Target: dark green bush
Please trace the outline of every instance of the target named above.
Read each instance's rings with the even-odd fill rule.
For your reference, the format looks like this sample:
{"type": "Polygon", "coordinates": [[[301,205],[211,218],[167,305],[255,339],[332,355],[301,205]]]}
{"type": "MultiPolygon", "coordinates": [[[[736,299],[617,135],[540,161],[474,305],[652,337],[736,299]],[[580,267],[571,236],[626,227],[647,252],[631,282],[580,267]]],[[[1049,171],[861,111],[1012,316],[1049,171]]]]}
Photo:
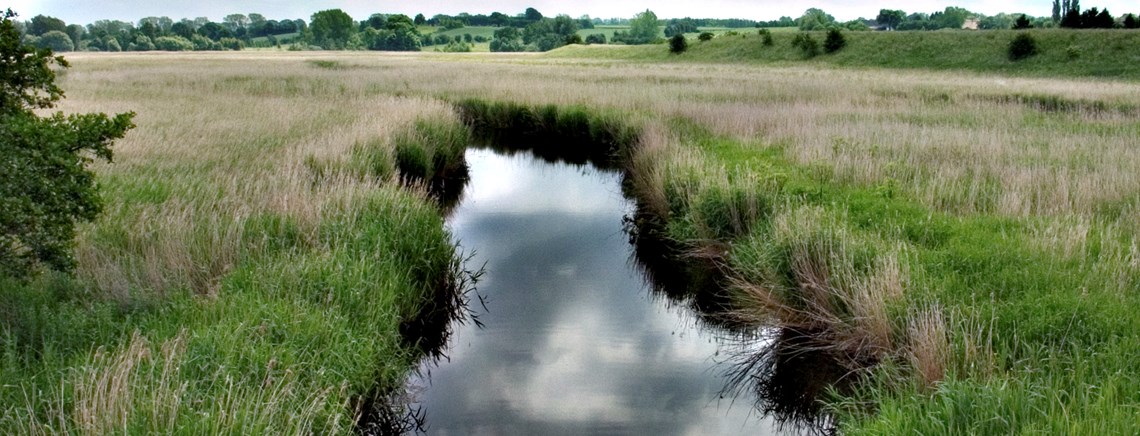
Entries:
{"type": "Polygon", "coordinates": [[[677,34],[670,38],[669,42],[670,48],[670,52],[676,54],[684,53],[687,49],[687,40],[683,34],[677,34]]]}
{"type": "Polygon", "coordinates": [[[711,40],[714,36],[713,33],[709,32],[703,32],[699,34],[698,39],[703,42],[711,40]]]}
{"type": "Polygon", "coordinates": [[[1038,53],[1037,41],[1028,33],[1018,33],[1010,43],[1008,47],[1008,56],[1011,61],[1018,61],[1032,56],[1038,53]]]}
{"type": "Polygon", "coordinates": [[[806,32],[800,32],[792,39],[792,46],[801,49],[805,58],[813,58],[819,54],[819,43],[806,32]]]}
{"type": "Polygon", "coordinates": [[[824,42],[824,48],[827,53],[834,53],[845,47],[847,43],[845,37],[839,29],[829,29],[824,42]]]}
{"type": "Polygon", "coordinates": [[[762,39],[762,44],[765,46],[773,46],[774,42],[770,30],[766,29],[760,29],[758,32],[762,39]]]}

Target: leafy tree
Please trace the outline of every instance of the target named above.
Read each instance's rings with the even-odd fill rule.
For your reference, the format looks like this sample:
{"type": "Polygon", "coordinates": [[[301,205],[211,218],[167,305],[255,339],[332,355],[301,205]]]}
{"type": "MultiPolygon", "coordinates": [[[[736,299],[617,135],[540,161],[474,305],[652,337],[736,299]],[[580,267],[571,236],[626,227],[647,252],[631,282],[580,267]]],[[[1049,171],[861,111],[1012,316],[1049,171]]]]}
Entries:
{"type": "Polygon", "coordinates": [[[38,47],[50,50],[56,52],[66,52],[74,50],[74,44],[70,37],[65,33],[55,30],[53,30],[43,34],[38,40],[37,45],[38,47]]]}
{"type": "Polygon", "coordinates": [[[901,10],[897,10],[881,9],[876,17],[876,20],[880,25],[885,26],[890,29],[896,29],[906,18],[905,12],[901,10]]]}
{"type": "Polygon", "coordinates": [[[152,51],[156,49],[155,45],[154,45],[152,40],[148,37],[144,35],[140,34],[135,39],[135,41],[128,46],[128,50],[133,51],[152,51]]]}
{"type": "Polygon", "coordinates": [[[672,36],[669,41],[670,52],[674,54],[678,54],[682,53],[686,51],[688,47],[687,41],[683,33],[679,33],[672,36]]]}
{"type": "Polygon", "coordinates": [[[1135,14],[1129,13],[1123,17],[1122,23],[1124,28],[1129,29],[1133,29],[1140,28],[1140,21],[1138,21],[1135,14]]]}
{"type": "Polygon", "coordinates": [[[35,49],[21,43],[20,34],[12,20],[17,15],[9,9],[0,16],[0,100],[0,273],[19,279],[29,278],[44,267],[69,272],[74,266],[72,250],[77,222],[93,220],[102,209],[93,174],[86,166],[96,158],[110,161],[112,157],[111,143],[132,128],[133,113],[118,114],[113,117],[96,113],[64,116],[61,112],[41,117],[36,111],[52,108],[65,94],[55,83],[55,67],[67,68],[67,62],[46,49],[35,49]]]}
{"type": "Polygon", "coordinates": [[[572,43],[581,42],[580,38],[577,33],[577,22],[566,15],[560,15],[553,19],[546,18],[530,24],[522,32],[523,43],[531,46],[537,51],[548,51],[572,43]]]}
{"type": "Polygon", "coordinates": [[[418,13],[414,18],[413,24],[417,26],[421,26],[426,24],[426,18],[422,13],[418,13]]]}
{"type": "Polygon", "coordinates": [[[1012,28],[1016,30],[1023,30],[1028,29],[1033,27],[1027,16],[1023,13],[1013,24],[1012,28]]]}
{"type": "Polygon", "coordinates": [[[648,9],[636,15],[630,22],[630,26],[629,35],[635,44],[640,44],[649,43],[658,39],[660,28],[658,17],[655,13],[648,9]]]}
{"type": "Polygon", "coordinates": [[[38,15],[32,18],[26,30],[28,34],[36,36],[41,36],[51,31],[58,31],[66,33],[66,25],[64,21],[58,18],[42,15],[38,15]]]}
{"type": "Polygon", "coordinates": [[[544,18],[542,14],[538,11],[532,7],[528,7],[524,13],[524,17],[527,22],[536,22],[544,18]]]}
{"type": "Polygon", "coordinates": [[[72,24],[67,26],[67,30],[66,32],[74,44],[76,50],[80,50],[80,44],[85,38],[87,31],[85,27],[76,24],[72,24]]]}
{"type": "Polygon", "coordinates": [[[172,24],[171,32],[173,35],[188,39],[195,34],[195,30],[191,26],[184,22],[180,22],[172,24]]]}
{"type": "MultiPolygon", "coordinates": [[[[412,18],[401,14],[387,16],[380,30],[369,28],[365,36],[367,48],[374,50],[397,51],[419,51],[425,38],[419,32],[412,18]]],[[[446,44],[450,42],[450,37],[447,41],[437,40],[437,44],[446,44]]]]}
{"type": "Polygon", "coordinates": [[[596,34],[591,34],[586,37],[585,42],[587,44],[606,44],[606,35],[598,33],[596,34]]]}
{"type": "Polygon", "coordinates": [[[828,53],[834,53],[840,50],[846,46],[846,38],[839,29],[830,29],[827,33],[824,43],[824,50],[828,53]]]}
{"type": "Polygon", "coordinates": [[[683,19],[672,19],[665,25],[664,32],[665,37],[670,38],[678,34],[698,32],[699,29],[694,20],[687,18],[683,19]]]}
{"type": "Polygon", "coordinates": [[[711,40],[714,36],[713,32],[709,32],[705,31],[707,32],[701,32],[698,36],[698,40],[702,42],[706,42],[711,40]]]}
{"type": "Polygon", "coordinates": [[[834,17],[828,14],[822,10],[817,8],[811,8],[806,10],[804,14],[797,20],[800,30],[807,31],[827,29],[836,23],[834,17]]]}
{"type": "Polygon", "coordinates": [[[313,42],[323,48],[333,50],[343,49],[347,46],[349,39],[353,34],[355,29],[355,24],[351,16],[339,9],[330,9],[317,12],[312,15],[309,27],[313,42]]]}
{"type": "Polygon", "coordinates": [[[1018,61],[1037,54],[1038,50],[1036,41],[1029,33],[1023,32],[1017,35],[1011,42],[1008,47],[1008,56],[1011,61],[1018,61]]]}
{"type": "Polygon", "coordinates": [[[516,52],[523,51],[525,47],[521,40],[521,33],[518,28],[510,27],[502,27],[494,32],[492,40],[490,44],[490,51],[495,52],[516,52]]]}
{"type": "Polygon", "coordinates": [[[249,20],[247,16],[243,14],[229,14],[224,17],[222,23],[229,29],[236,34],[238,34],[240,30],[244,31],[249,23],[249,20]]]}
{"type": "Polygon", "coordinates": [[[233,33],[218,23],[208,22],[198,28],[197,33],[213,41],[218,41],[224,38],[228,38],[233,37],[233,33]]]}
{"type": "Polygon", "coordinates": [[[1061,4],[1060,0],[1054,0],[1052,4],[1052,19],[1054,23],[1060,22],[1062,14],[1061,4]]]}

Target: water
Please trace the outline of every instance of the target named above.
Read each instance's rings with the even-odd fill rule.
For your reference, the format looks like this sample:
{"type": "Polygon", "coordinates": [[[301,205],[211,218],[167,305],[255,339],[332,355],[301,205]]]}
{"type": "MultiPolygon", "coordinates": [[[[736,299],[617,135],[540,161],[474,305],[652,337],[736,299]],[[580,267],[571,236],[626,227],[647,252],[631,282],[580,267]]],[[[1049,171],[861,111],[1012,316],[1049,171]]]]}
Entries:
{"type": "Polygon", "coordinates": [[[474,264],[487,266],[477,291],[486,301],[486,309],[473,302],[483,329],[471,323],[460,327],[452,338],[447,360],[438,364],[425,363],[416,398],[425,416],[429,435],[554,434],[775,434],[775,425],[755,411],[752,398],[721,398],[726,367],[716,332],[704,327],[687,307],[655,294],[631,258],[632,249],[621,220],[634,207],[620,194],[619,175],[587,167],[542,162],[527,155],[504,156],[485,149],[467,151],[471,180],[448,223],[465,251],[475,250],[474,264]]]}

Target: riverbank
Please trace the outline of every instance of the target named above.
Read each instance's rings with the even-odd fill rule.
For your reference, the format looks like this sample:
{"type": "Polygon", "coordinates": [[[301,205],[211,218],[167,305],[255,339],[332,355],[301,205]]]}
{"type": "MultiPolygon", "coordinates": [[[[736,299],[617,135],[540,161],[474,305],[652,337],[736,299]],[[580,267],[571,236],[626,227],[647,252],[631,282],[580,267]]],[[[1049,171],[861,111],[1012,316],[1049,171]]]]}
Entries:
{"type": "MultiPolygon", "coordinates": [[[[608,137],[637,146],[620,158],[637,170],[628,182],[686,254],[730,269],[740,317],[756,324],[793,326],[815,337],[866,380],[859,389],[826,399],[844,432],[1012,433],[1033,431],[1133,433],[1140,370],[1127,355],[1140,341],[1136,331],[1140,186],[1133,108],[1140,106],[1140,86],[1120,81],[1021,78],[940,72],[668,62],[651,69],[624,61],[535,56],[389,56],[367,53],[197,54],[193,55],[82,55],[66,78],[69,111],[138,111],[140,128],[121,144],[116,164],[98,169],[111,205],[106,218],[82,231],[77,282],[41,286],[59,292],[14,292],[10,319],[43,319],[10,336],[44,346],[29,354],[5,343],[4,371],[6,404],[4,428],[14,428],[30,412],[45,422],[78,416],[71,391],[82,374],[116,374],[110,362],[136,362],[178,346],[182,325],[200,348],[219,342],[244,351],[246,337],[273,337],[263,350],[341,343],[303,334],[326,318],[290,306],[318,307],[346,330],[363,309],[390,321],[392,313],[370,303],[392,293],[366,264],[391,265],[393,271],[448,270],[448,263],[370,254],[369,247],[406,224],[422,230],[424,246],[394,245],[396,252],[448,246],[438,211],[399,186],[397,155],[435,170],[435,156],[454,156],[462,118],[448,102],[474,102],[515,112],[489,119],[532,123],[588,141],[608,137]],[[376,294],[330,305],[328,289],[376,289],[376,294]],[[149,353],[131,343],[134,329],[148,339],[149,353]],[[281,310],[263,326],[248,315],[281,310]],[[419,152],[413,144],[451,144],[419,152]],[[380,221],[367,211],[385,211],[392,221],[380,221]],[[49,393],[27,401],[25,392],[49,393]],[[305,294],[274,299],[299,289],[305,294]]],[[[299,398],[289,410],[318,426],[353,422],[339,383],[366,378],[330,372],[326,356],[306,351],[289,358],[239,351],[231,357],[192,360],[259,375],[234,381],[233,402],[203,403],[202,396],[176,394],[179,414],[146,413],[147,407],[118,408],[140,422],[210,422],[200,412],[243,403],[236,416],[256,416],[265,370],[289,363],[294,377],[331,392],[315,409],[299,398]]],[[[381,357],[382,379],[409,368],[403,354],[370,343],[362,356],[381,357]]],[[[220,394],[227,374],[196,370],[187,389],[220,394]]],[[[376,370],[376,363],[349,352],[333,355],[355,374],[376,370]]],[[[397,322],[387,321],[347,332],[390,331],[397,322]]],[[[182,386],[141,371],[149,386],[182,386]]],[[[130,405],[154,398],[150,387],[133,394],[130,405]]],[[[358,342],[362,332],[332,336],[358,342]]],[[[405,285],[423,279],[396,275],[405,285]]]]}

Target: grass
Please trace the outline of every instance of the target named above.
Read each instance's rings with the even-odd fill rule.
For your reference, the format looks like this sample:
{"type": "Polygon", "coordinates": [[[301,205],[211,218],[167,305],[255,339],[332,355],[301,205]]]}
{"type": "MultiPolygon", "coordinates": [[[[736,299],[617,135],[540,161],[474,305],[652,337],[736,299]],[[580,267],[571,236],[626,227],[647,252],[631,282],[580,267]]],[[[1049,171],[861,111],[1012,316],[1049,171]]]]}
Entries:
{"type": "MultiPolygon", "coordinates": [[[[475,55],[350,53],[76,54],[65,81],[67,111],[137,111],[139,129],[117,147],[117,163],[97,168],[109,203],[105,218],[81,230],[77,279],[47,277],[32,287],[4,286],[0,379],[4,379],[1,428],[28,433],[36,428],[161,429],[173,421],[181,428],[214,431],[204,414],[244,417],[219,423],[253,431],[335,431],[351,426],[355,400],[375,380],[398,380],[416,352],[398,342],[399,321],[416,312],[416,294],[435,288],[434,274],[456,268],[437,210],[396,182],[411,168],[435,167],[435,155],[454,156],[464,139],[460,122],[523,142],[559,132],[544,154],[614,155],[631,170],[627,183],[691,257],[725,266],[734,280],[739,316],[757,325],[792,326],[812,334],[865,382],[827,401],[845,433],[1135,433],[1140,371],[1131,355],[1138,345],[1140,262],[1135,209],[1140,200],[1134,116],[1140,85],[1090,74],[1102,60],[1085,58],[1062,69],[931,66],[891,70],[851,61],[862,38],[905,38],[900,34],[849,34],[849,49],[804,62],[775,34],[776,46],[790,57],[740,63],[758,36],[694,44],[692,56],[644,68],[663,46],[570,48],[549,54],[475,55]],[[285,388],[292,422],[265,405],[261,387],[269,379],[285,388]],[[99,380],[117,397],[117,403],[74,392],[99,380]],[[166,359],[205,363],[167,370],[166,359]],[[80,397],[105,414],[74,407],[80,397]],[[122,428],[123,403],[134,411],[122,428]],[[394,230],[423,237],[394,238],[394,230]],[[111,424],[84,418],[105,415],[111,424]]],[[[1065,38],[1127,39],[1134,33],[1040,32],[1043,47],[1065,38]]],[[[924,33],[932,41],[958,36],[979,43],[994,33],[924,33]]]]}

